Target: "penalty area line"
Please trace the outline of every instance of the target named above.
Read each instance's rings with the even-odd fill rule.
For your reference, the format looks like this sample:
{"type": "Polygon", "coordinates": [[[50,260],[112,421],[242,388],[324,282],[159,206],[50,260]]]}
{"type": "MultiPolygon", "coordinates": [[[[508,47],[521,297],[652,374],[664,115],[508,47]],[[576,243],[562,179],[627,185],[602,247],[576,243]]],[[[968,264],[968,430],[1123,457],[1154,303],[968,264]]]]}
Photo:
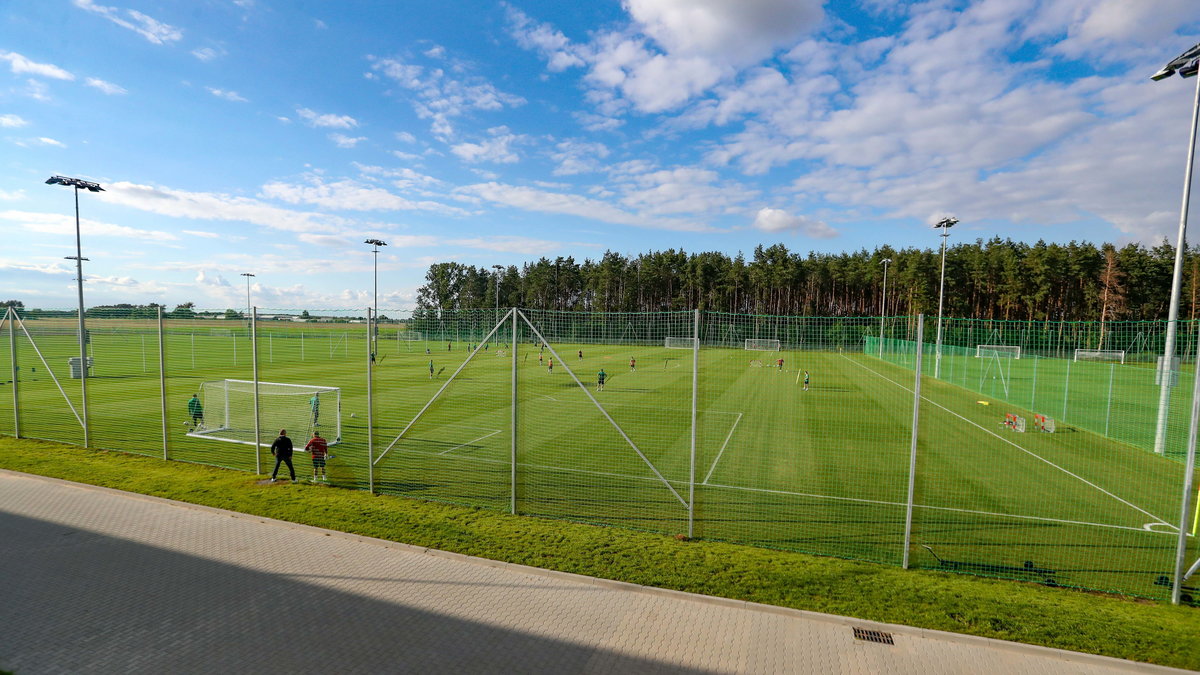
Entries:
{"type": "Polygon", "coordinates": [[[501,433],[501,430],[495,430],[490,433],[440,452],[437,454],[443,455],[459,448],[467,446],[490,437],[495,435],[501,433]]]}
{"type": "Polygon", "coordinates": [[[737,417],[730,429],[722,445],[718,454],[710,468],[702,484],[708,484],[708,482],[723,454],[738,424],[743,417],[743,413],[737,413],[737,417]]]}

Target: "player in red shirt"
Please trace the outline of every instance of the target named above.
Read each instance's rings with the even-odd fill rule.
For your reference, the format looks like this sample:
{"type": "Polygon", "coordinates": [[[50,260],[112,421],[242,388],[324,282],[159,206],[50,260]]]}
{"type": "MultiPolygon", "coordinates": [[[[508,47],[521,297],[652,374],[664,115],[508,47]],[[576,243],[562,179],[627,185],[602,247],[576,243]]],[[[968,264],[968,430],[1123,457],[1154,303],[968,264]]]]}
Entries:
{"type": "Polygon", "coordinates": [[[320,436],[319,431],[314,431],[313,436],[308,442],[305,447],[305,451],[311,453],[314,474],[311,482],[323,481],[328,482],[326,471],[326,460],[328,453],[328,445],[326,439],[320,436]]]}
{"type": "Polygon", "coordinates": [[[631,357],[630,362],[630,367],[631,371],[635,371],[636,367],[636,362],[635,358],[631,357]]]}

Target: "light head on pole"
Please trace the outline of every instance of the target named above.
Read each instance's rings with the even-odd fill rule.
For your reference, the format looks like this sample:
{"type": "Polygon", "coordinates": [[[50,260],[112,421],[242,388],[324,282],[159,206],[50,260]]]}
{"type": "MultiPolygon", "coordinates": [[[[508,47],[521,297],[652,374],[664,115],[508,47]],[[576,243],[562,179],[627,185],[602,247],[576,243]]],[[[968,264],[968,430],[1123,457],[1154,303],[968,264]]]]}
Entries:
{"type": "Polygon", "coordinates": [[[1162,69],[1150,76],[1152,80],[1157,81],[1165,79],[1177,73],[1183,78],[1195,76],[1200,65],[1200,43],[1188,49],[1182,54],[1166,64],[1162,69]]]}

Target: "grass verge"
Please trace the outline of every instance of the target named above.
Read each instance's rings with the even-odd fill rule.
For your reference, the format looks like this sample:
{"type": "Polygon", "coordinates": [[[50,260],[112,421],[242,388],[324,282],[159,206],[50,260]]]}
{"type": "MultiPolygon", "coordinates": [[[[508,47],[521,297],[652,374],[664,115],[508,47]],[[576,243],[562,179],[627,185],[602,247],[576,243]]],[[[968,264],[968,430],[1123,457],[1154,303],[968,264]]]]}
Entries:
{"type": "Polygon", "coordinates": [[[477,509],[300,484],[265,488],[256,484],[257,475],[41,441],[0,437],[0,468],[75,481],[508,562],[652,586],[905,625],[988,637],[1191,669],[1200,669],[1200,610],[1029,584],[925,571],[907,571],[892,567],[712,542],[679,541],[667,536],[509,515],[477,509]]]}

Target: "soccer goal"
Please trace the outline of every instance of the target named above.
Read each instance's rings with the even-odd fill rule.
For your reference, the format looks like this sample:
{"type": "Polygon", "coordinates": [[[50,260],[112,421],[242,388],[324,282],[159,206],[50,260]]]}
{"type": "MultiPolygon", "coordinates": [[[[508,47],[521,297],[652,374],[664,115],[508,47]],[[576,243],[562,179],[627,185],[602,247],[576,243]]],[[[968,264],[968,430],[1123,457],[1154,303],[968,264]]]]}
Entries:
{"type": "Polygon", "coordinates": [[[994,357],[1020,359],[1021,351],[1021,346],[995,345],[977,345],[975,358],[987,358],[994,357]]]}
{"type": "Polygon", "coordinates": [[[670,349],[693,349],[696,345],[696,338],[688,337],[666,337],[665,340],[664,347],[670,349]]]}
{"type": "Polygon", "coordinates": [[[744,349],[751,351],[780,351],[781,347],[781,340],[773,339],[746,339],[744,345],[744,349]]]}
{"type": "MultiPolygon", "coordinates": [[[[312,385],[259,382],[259,421],[261,433],[260,443],[268,444],[280,429],[287,429],[291,437],[302,443],[315,431],[321,431],[331,445],[341,442],[341,388],[312,385]]],[[[254,381],[226,379],[202,383],[199,392],[204,412],[204,423],[189,431],[187,435],[202,438],[253,445],[255,441],[254,381]]]]}
{"type": "Polygon", "coordinates": [[[1079,361],[1083,360],[1094,361],[1117,362],[1124,364],[1126,351],[1122,350],[1104,350],[1076,349],[1074,352],[1074,360],[1079,361]]]}

